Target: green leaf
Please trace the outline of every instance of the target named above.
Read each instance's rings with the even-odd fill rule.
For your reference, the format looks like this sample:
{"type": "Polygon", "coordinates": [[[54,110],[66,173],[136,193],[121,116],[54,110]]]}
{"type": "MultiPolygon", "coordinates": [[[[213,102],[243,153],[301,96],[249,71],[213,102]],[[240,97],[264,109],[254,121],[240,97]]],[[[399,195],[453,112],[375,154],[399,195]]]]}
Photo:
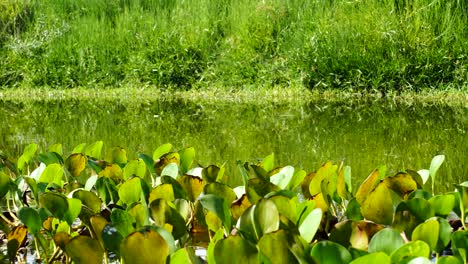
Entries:
{"type": "Polygon", "coordinates": [[[214,235],[211,239],[209,244],[208,244],[206,256],[207,258],[207,262],[211,264],[212,263],[216,263],[214,254],[215,252],[215,246],[217,243],[218,242],[224,238],[224,231],[223,229],[219,229],[214,235]]]}
{"type": "Polygon", "coordinates": [[[17,166],[19,171],[23,172],[24,169],[29,163],[33,158],[38,148],[37,144],[35,144],[33,143],[26,146],[23,152],[23,153],[18,160],[17,166]]]}
{"type": "Polygon", "coordinates": [[[430,202],[431,206],[435,212],[436,215],[444,217],[448,216],[452,211],[454,208],[456,204],[456,200],[454,195],[452,194],[444,194],[440,195],[437,195],[429,199],[429,204],[430,202]]]}
{"type": "Polygon", "coordinates": [[[35,234],[41,230],[42,224],[38,213],[35,209],[27,207],[22,207],[18,212],[18,217],[24,225],[25,224],[28,228],[28,229],[31,234],[35,234]]]}
{"type": "Polygon", "coordinates": [[[0,172],[0,199],[1,199],[6,196],[6,195],[10,189],[11,182],[10,177],[1,171],[0,172]]]}
{"type": "Polygon", "coordinates": [[[165,166],[160,175],[161,177],[164,176],[169,176],[175,179],[177,179],[178,175],[179,169],[178,165],[175,163],[170,163],[165,166]]]}
{"type": "Polygon", "coordinates": [[[423,184],[425,184],[429,178],[430,176],[430,171],[426,169],[422,169],[424,170],[420,170],[417,172],[420,176],[423,182],[423,184]]]}
{"type": "Polygon", "coordinates": [[[173,253],[170,257],[170,263],[179,263],[198,264],[202,264],[203,262],[200,258],[196,256],[194,249],[190,247],[186,247],[178,249],[175,253],[173,253]]]}
{"type": "Polygon", "coordinates": [[[130,205],[140,200],[142,192],[141,182],[141,178],[135,177],[123,183],[120,187],[118,191],[120,199],[124,204],[130,205]]]}
{"type": "Polygon", "coordinates": [[[85,168],[86,166],[86,158],[83,154],[79,153],[75,153],[75,154],[70,155],[65,162],[66,167],[67,169],[73,177],[78,177],[85,168]]]}
{"type": "Polygon", "coordinates": [[[83,151],[86,145],[86,143],[82,143],[76,146],[75,147],[72,151],[71,153],[73,154],[82,153],[83,153],[83,151]]]}
{"type": "Polygon", "coordinates": [[[193,161],[195,157],[195,149],[192,147],[190,147],[183,150],[179,151],[180,157],[180,167],[181,175],[185,174],[191,168],[193,161]]]}
{"type": "Polygon", "coordinates": [[[429,257],[431,252],[430,247],[425,242],[420,240],[415,240],[417,241],[412,241],[406,244],[405,244],[396,250],[391,254],[392,263],[404,263],[410,260],[411,259],[418,257],[429,257]]]}
{"type": "Polygon", "coordinates": [[[445,159],[445,155],[436,155],[432,160],[430,165],[429,172],[433,184],[435,183],[435,179],[437,172],[444,161],[445,159]]]}
{"type": "Polygon", "coordinates": [[[291,263],[296,263],[296,259],[293,254],[289,249],[291,245],[292,246],[288,238],[288,236],[285,230],[278,230],[278,231],[266,234],[260,239],[257,245],[259,250],[272,264],[291,263]]]}
{"type": "Polygon", "coordinates": [[[376,263],[383,264],[390,264],[392,263],[389,256],[386,254],[382,252],[376,252],[374,253],[368,254],[360,257],[352,261],[350,264],[372,264],[376,263]]]}
{"type": "Polygon", "coordinates": [[[43,163],[47,165],[49,165],[55,163],[59,164],[63,164],[63,160],[61,156],[58,154],[54,152],[49,152],[45,153],[40,153],[38,156],[38,160],[43,163]]]}
{"type": "Polygon", "coordinates": [[[63,218],[68,210],[68,200],[63,194],[51,192],[47,192],[42,194],[39,197],[39,202],[41,206],[42,207],[46,208],[51,214],[59,219],[63,219],[63,218]]]}
{"type": "Polygon", "coordinates": [[[169,247],[165,240],[158,232],[151,230],[146,230],[142,232],[135,232],[126,237],[122,242],[120,251],[124,263],[141,264],[154,263],[166,264],[166,259],[169,255],[169,247]]]}
{"type": "Polygon", "coordinates": [[[231,229],[231,217],[228,205],[224,199],[212,194],[208,194],[201,197],[200,196],[200,201],[203,206],[203,207],[217,215],[223,222],[224,226],[229,233],[231,229]]]}
{"type": "Polygon", "coordinates": [[[110,218],[113,225],[123,237],[125,237],[134,231],[133,223],[135,223],[135,219],[126,211],[119,209],[114,209],[111,213],[111,214],[110,218]]]}
{"type": "Polygon", "coordinates": [[[172,148],[172,146],[169,142],[158,147],[153,153],[153,160],[158,160],[161,156],[170,152],[172,148]]]}
{"type": "Polygon", "coordinates": [[[257,204],[254,211],[255,227],[260,238],[265,234],[279,230],[279,225],[280,221],[279,217],[279,213],[274,202],[273,202],[268,199],[261,199],[257,204]]]}
{"type": "Polygon", "coordinates": [[[452,233],[451,241],[452,243],[452,250],[454,254],[454,256],[456,256],[462,259],[462,263],[466,263],[468,260],[468,231],[464,230],[462,231],[456,231],[452,233]]]}
{"type": "Polygon", "coordinates": [[[279,188],[284,189],[288,186],[294,175],[294,167],[290,166],[285,166],[276,174],[271,176],[270,178],[270,182],[278,186],[279,188]]]}
{"type": "Polygon", "coordinates": [[[94,143],[85,147],[84,150],[84,154],[88,156],[99,160],[100,158],[101,160],[101,153],[103,145],[103,141],[98,141],[94,143]]]}
{"type": "Polygon", "coordinates": [[[349,263],[352,259],[352,257],[348,250],[344,247],[336,243],[329,241],[320,241],[313,246],[310,253],[314,260],[318,262],[318,263],[337,264],[349,263]]]}
{"type": "Polygon", "coordinates": [[[432,218],[417,226],[413,231],[411,238],[411,240],[415,241],[416,240],[421,240],[427,243],[432,251],[436,249],[437,244],[439,235],[439,231],[440,225],[437,219],[432,218]]]}
{"type": "Polygon", "coordinates": [[[123,172],[124,181],[128,179],[132,176],[137,176],[141,178],[144,178],[146,173],[146,166],[144,161],[140,159],[136,159],[138,160],[132,160],[125,165],[123,172]]]}
{"type": "Polygon", "coordinates": [[[227,204],[230,205],[237,197],[235,193],[232,188],[224,184],[216,182],[214,182],[206,185],[205,185],[204,189],[204,193],[207,194],[213,194],[218,196],[224,198],[227,204]]]}
{"type": "Polygon", "coordinates": [[[102,202],[98,196],[93,192],[84,190],[76,190],[72,195],[74,199],[75,198],[79,199],[82,203],[84,205],[90,209],[93,213],[99,213],[101,208],[101,204],[102,202]]]}
{"type": "Polygon", "coordinates": [[[54,163],[49,165],[48,165],[44,171],[41,175],[38,182],[51,183],[53,183],[61,187],[63,187],[64,183],[63,178],[63,170],[61,165],[54,163]]]}
{"type": "Polygon", "coordinates": [[[149,203],[157,199],[162,198],[166,200],[171,202],[175,200],[174,190],[172,185],[170,184],[165,183],[160,185],[159,185],[150,192],[149,199],[148,198],[149,203]]]}
{"type": "Polygon", "coordinates": [[[392,224],[394,215],[394,209],[398,203],[402,200],[401,197],[388,187],[386,184],[380,183],[372,192],[368,194],[364,200],[361,205],[361,210],[362,214],[366,219],[371,220],[377,223],[382,224],[388,225],[392,224]]]}
{"type": "Polygon", "coordinates": [[[274,158],[274,153],[271,153],[271,154],[267,156],[263,159],[259,165],[261,167],[267,172],[271,171],[275,167],[274,158]]]}
{"type": "Polygon", "coordinates": [[[349,201],[347,206],[346,209],[346,217],[351,220],[360,221],[358,220],[363,220],[363,217],[361,211],[361,207],[360,205],[355,198],[354,198],[349,201]]]}
{"type": "Polygon", "coordinates": [[[54,145],[50,145],[48,149],[49,152],[54,152],[61,156],[63,155],[63,151],[62,144],[52,144],[54,145]]]}
{"type": "Polygon", "coordinates": [[[299,232],[302,237],[306,242],[310,243],[314,237],[320,225],[322,217],[322,211],[320,208],[316,208],[306,216],[304,218],[298,228],[299,232]]]}
{"type": "Polygon", "coordinates": [[[138,154],[138,158],[144,161],[145,164],[150,173],[153,174],[155,173],[154,165],[154,161],[153,158],[148,155],[139,153],[141,154],[138,154]]]}
{"type": "Polygon", "coordinates": [[[433,262],[427,258],[423,257],[416,257],[418,258],[414,258],[407,262],[407,264],[433,264],[433,262]]]}
{"type": "Polygon", "coordinates": [[[103,263],[104,251],[98,241],[87,236],[81,236],[81,235],[71,239],[66,245],[65,247],[67,255],[76,263],[103,263]]]}
{"type": "Polygon", "coordinates": [[[430,203],[426,200],[422,198],[414,198],[406,202],[406,205],[409,210],[418,220],[422,222],[434,216],[435,214],[434,210],[430,203]]]}
{"type": "Polygon", "coordinates": [[[359,187],[356,193],[355,197],[359,204],[362,204],[368,195],[374,188],[381,177],[382,177],[380,171],[376,169],[369,175],[359,187]]]}
{"type": "Polygon", "coordinates": [[[458,257],[450,256],[443,256],[439,258],[437,263],[440,264],[462,264],[464,263],[457,258],[458,257]]]}
{"type": "Polygon", "coordinates": [[[152,201],[150,205],[150,211],[151,217],[154,221],[156,226],[163,227],[167,224],[169,224],[173,227],[172,232],[174,239],[178,239],[182,237],[186,232],[186,225],[184,219],[175,208],[171,207],[168,202],[164,199],[157,199],[152,201]]]}
{"type": "Polygon", "coordinates": [[[128,159],[126,150],[124,148],[120,147],[114,147],[111,151],[110,153],[109,160],[112,163],[120,164],[124,164],[127,163],[128,159]]]}
{"type": "Polygon", "coordinates": [[[388,228],[386,228],[376,233],[372,238],[370,242],[368,251],[371,253],[378,252],[383,252],[387,254],[387,255],[391,255],[393,251],[401,247],[405,243],[404,240],[398,231],[388,228]]]}
{"type": "Polygon", "coordinates": [[[81,211],[81,208],[82,204],[81,200],[74,198],[68,198],[68,210],[65,215],[64,218],[65,222],[66,220],[69,225],[72,225],[75,220],[79,215],[81,211]]]}
{"type": "Polygon", "coordinates": [[[435,248],[436,253],[441,253],[448,245],[450,242],[451,237],[452,233],[452,228],[448,221],[446,219],[438,217],[437,220],[439,223],[439,231],[437,244],[435,248]]]}
{"type": "Polygon", "coordinates": [[[250,263],[254,264],[258,263],[258,252],[256,247],[248,242],[248,241],[237,235],[235,236],[230,236],[217,242],[214,249],[214,258],[217,263],[229,264],[246,263],[250,263]]]}

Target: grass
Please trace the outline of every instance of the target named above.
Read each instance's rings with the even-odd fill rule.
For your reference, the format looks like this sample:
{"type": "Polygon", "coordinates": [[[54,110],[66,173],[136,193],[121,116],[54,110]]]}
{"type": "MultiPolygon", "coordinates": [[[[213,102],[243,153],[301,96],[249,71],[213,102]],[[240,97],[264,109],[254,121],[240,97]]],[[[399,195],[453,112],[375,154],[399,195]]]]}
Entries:
{"type": "Polygon", "coordinates": [[[435,89],[466,86],[468,78],[468,15],[468,5],[463,1],[423,0],[414,1],[398,0],[345,1],[339,0],[266,0],[262,1],[202,0],[173,1],[167,0],[52,0],[48,1],[30,0],[8,0],[0,2],[0,74],[0,85],[6,88],[64,88],[87,87],[96,88],[109,87],[150,86],[182,90],[221,87],[227,90],[254,87],[300,87],[304,89],[352,89],[356,91],[418,91],[424,88],[435,89]]]}

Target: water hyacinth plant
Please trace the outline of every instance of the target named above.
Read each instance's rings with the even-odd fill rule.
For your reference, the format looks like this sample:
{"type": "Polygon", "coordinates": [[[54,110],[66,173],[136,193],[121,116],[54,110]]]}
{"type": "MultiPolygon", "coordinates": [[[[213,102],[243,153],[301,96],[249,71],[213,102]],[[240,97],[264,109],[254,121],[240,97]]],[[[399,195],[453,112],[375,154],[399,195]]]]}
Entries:
{"type": "Polygon", "coordinates": [[[312,173],[289,166],[277,166],[273,153],[257,163],[237,162],[243,184],[236,186],[227,185],[228,173],[223,166],[213,165],[203,166],[197,165],[195,148],[189,147],[175,152],[170,143],[159,146],[152,155],[138,153],[138,158],[129,160],[127,151],[120,147],[112,148],[106,156],[102,154],[103,142],[99,141],[92,144],[81,144],[65,155],[60,144],[50,146],[47,151],[39,152],[36,144],[29,144],[18,159],[2,156],[0,161],[0,195],[3,208],[0,220],[0,230],[7,239],[6,248],[0,255],[4,261],[28,262],[33,258],[50,263],[234,263],[376,263],[431,263],[431,258],[440,263],[466,263],[468,256],[468,233],[464,227],[468,204],[468,182],[457,185],[454,192],[435,194],[433,190],[437,171],[446,157],[437,155],[433,160],[428,173],[409,170],[388,177],[385,165],[376,169],[353,191],[350,166],[328,162],[312,173]],[[204,248],[203,254],[196,253],[200,247],[204,248]]]}

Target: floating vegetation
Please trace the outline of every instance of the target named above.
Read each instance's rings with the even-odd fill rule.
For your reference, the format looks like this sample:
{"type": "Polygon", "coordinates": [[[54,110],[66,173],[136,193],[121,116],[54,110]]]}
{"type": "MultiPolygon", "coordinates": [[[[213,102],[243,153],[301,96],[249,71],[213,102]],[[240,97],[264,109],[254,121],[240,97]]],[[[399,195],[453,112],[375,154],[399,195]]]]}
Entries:
{"type": "Polygon", "coordinates": [[[0,195],[3,208],[0,220],[0,229],[8,241],[1,256],[4,261],[23,261],[28,250],[34,252],[36,259],[42,262],[83,263],[204,263],[377,263],[431,263],[432,258],[441,263],[466,263],[468,256],[468,233],[465,222],[468,209],[468,181],[454,186],[456,191],[444,193],[434,193],[434,186],[437,182],[437,173],[445,158],[442,154],[434,158],[428,170],[413,171],[409,170],[388,176],[385,165],[376,169],[354,190],[350,166],[327,162],[314,172],[276,164],[273,153],[257,163],[237,162],[242,181],[241,186],[228,185],[229,172],[223,166],[213,165],[203,167],[197,166],[195,149],[191,146],[175,152],[171,144],[160,145],[151,155],[140,153],[136,159],[129,159],[127,151],[120,147],[112,148],[106,156],[102,154],[103,142],[99,141],[92,144],[81,144],[65,155],[60,144],[51,145],[45,152],[39,152],[36,144],[27,145],[18,160],[0,155],[0,195]],[[205,255],[196,254],[196,249],[201,246],[206,249],[205,255]]]}

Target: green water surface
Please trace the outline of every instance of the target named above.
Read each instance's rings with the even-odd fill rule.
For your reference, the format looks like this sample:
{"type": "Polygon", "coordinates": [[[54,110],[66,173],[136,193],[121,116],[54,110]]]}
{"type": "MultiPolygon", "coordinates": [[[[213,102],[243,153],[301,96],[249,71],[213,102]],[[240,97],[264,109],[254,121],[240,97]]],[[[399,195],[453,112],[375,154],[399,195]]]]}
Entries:
{"type": "Polygon", "coordinates": [[[234,103],[227,102],[197,103],[192,100],[164,99],[141,102],[118,100],[96,100],[59,100],[22,102],[6,100],[0,101],[0,151],[12,157],[18,157],[26,144],[37,143],[43,150],[53,143],[63,143],[65,156],[69,154],[73,147],[81,143],[92,143],[98,140],[104,140],[104,152],[115,146],[121,146],[127,149],[130,158],[136,158],[138,153],[151,154],[161,144],[170,142],[176,150],[190,146],[196,148],[196,159],[201,166],[212,164],[225,165],[232,185],[240,184],[236,160],[253,162],[274,152],[277,165],[290,165],[311,172],[327,161],[342,162],[351,166],[354,184],[359,184],[376,166],[387,165],[390,174],[406,169],[418,170],[428,168],[433,155],[446,154],[446,160],[440,170],[436,186],[438,191],[453,190],[453,184],[468,180],[468,107],[433,104],[408,104],[385,101],[338,103],[313,102],[305,103],[234,103]]]}

